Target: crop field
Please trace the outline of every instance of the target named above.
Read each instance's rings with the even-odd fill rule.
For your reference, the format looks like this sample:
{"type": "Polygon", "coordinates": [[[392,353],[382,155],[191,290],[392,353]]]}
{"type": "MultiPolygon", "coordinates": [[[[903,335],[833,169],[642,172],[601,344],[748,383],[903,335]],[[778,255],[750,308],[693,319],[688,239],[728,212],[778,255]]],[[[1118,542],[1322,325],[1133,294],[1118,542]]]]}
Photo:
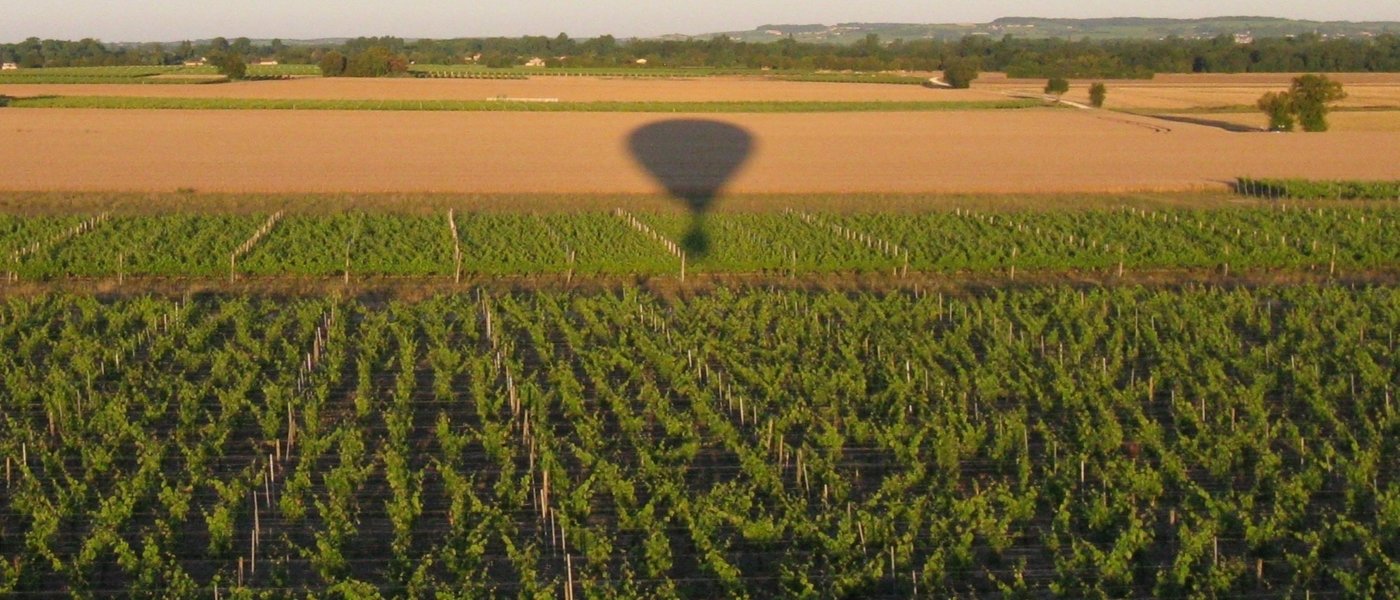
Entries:
{"type": "Polygon", "coordinates": [[[690,79],[672,78],[653,79],[586,76],[518,79],[375,79],[319,78],[240,82],[210,86],[147,86],[113,85],[52,86],[0,83],[0,95],[18,97],[54,95],[288,99],[479,100],[491,97],[557,98],[562,101],[679,102],[730,101],[964,101],[1006,100],[1003,94],[976,90],[933,90],[917,86],[823,82],[793,82],[750,77],[713,76],[690,79]]]}
{"type": "MultiPolygon", "coordinates": [[[[1183,75],[1161,74],[1150,80],[1105,80],[1108,91],[1107,108],[1148,112],[1195,110],[1218,108],[1252,107],[1266,91],[1286,91],[1296,74],[1239,74],[1183,75]]],[[[1371,108],[1387,108],[1400,111],[1400,75],[1387,73],[1341,73],[1327,76],[1344,84],[1349,97],[1336,105],[1344,109],[1371,108]]],[[[1009,79],[990,74],[974,84],[975,88],[990,92],[1042,93],[1045,80],[1009,79]]],[[[1088,104],[1088,88],[1095,80],[1073,80],[1065,99],[1088,104]]]]}
{"type": "MultiPolygon", "coordinates": [[[[1400,133],[1400,105],[1393,110],[1363,110],[1334,112],[1328,116],[1329,131],[1338,132],[1373,132],[1400,133]]],[[[1228,112],[1194,111],[1181,115],[1187,118],[1238,126],[1260,131],[1266,130],[1268,126],[1268,118],[1257,110],[1236,109],[1228,112]]]]}
{"type": "MultiPolygon", "coordinates": [[[[8,168],[0,188],[12,191],[173,191],[184,187],[205,192],[390,192],[652,194],[663,190],[628,150],[628,136],[651,123],[704,117],[682,114],[670,119],[648,114],[319,111],[168,111],[0,108],[0,128],[13,143],[0,146],[0,161],[8,168]]],[[[1400,179],[1400,137],[1378,132],[1340,132],[1323,136],[1242,135],[1197,125],[1171,123],[1168,128],[1146,118],[1050,108],[1003,111],[941,111],[914,113],[724,114],[721,124],[741,130],[750,140],[750,156],[723,188],[726,194],[835,193],[1086,192],[1200,189],[1224,186],[1238,176],[1384,180],[1400,179]]]]}
{"type": "Polygon", "coordinates": [[[903,75],[690,73],[553,70],[548,76],[420,65],[421,76],[387,80],[321,79],[300,66],[256,71],[257,82],[145,86],[125,81],[212,77],[205,68],[130,72],[117,84],[115,71],[48,72],[66,84],[0,82],[0,594],[3,598],[193,597],[680,598],[1400,598],[1400,137],[1366,106],[1400,106],[1400,78],[1345,75],[1352,98],[1327,134],[1249,134],[1242,108],[1287,76],[1217,76],[1109,83],[1109,111],[1084,110],[1011,97],[1044,84],[988,75],[971,90],[932,90],[903,75]]]}
{"type": "Polygon", "coordinates": [[[1386,269],[1400,263],[1400,206],[1389,203],[1366,207],[1144,210],[1131,207],[1074,212],[986,213],[962,209],[922,214],[828,214],[795,210],[777,213],[723,213],[697,217],[676,212],[523,214],[445,211],[436,215],[400,215],[384,213],[308,214],[176,214],[153,216],[91,214],[43,217],[0,216],[0,252],[7,256],[2,271],[23,280],[133,276],[216,278],[239,276],[499,276],[558,275],[675,276],[684,264],[690,273],[794,275],[836,273],[991,273],[1184,269],[1346,271],[1386,269]]]}
{"type": "Polygon", "coordinates": [[[961,102],[948,101],[902,102],[777,101],[657,102],[560,102],[555,100],[498,98],[483,100],[315,100],[281,99],[136,97],[124,96],[56,96],[48,97],[9,99],[8,106],[15,108],[89,108],[131,110],[341,110],[366,111],[504,112],[602,112],[625,113],[835,113],[858,112],[915,112],[1022,109],[1043,106],[1040,101],[1021,99],[961,102]]]}
{"type": "Polygon", "coordinates": [[[0,512],[0,590],[15,598],[48,592],[202,595],[348,593],[625,597],[888,597],[1014,594],[1050,589],[1077,596],[1279,595],[1394,596],[1400,501],[1397,458],[1400,302],[1394,290],[1312,287],[1247,291],[1048,288],[974,296],[738,291],[669,302],[638,291],[444,297],[417,303],[230,298],[99,300],[61,295],[0,305],[0,361],[5,371],[0,446],[6,464],[0,512]]]}

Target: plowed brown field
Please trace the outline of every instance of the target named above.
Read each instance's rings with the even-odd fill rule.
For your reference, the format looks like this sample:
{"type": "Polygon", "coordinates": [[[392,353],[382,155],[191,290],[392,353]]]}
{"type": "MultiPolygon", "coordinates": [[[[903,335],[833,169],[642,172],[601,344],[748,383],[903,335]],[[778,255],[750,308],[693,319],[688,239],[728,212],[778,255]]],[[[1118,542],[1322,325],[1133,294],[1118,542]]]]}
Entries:
{"type": "MultiPolygon", "coordinates": [[[[1174,110],[1246,105],[1252,105],[1267,91],[1286,91],[1296,74],[1161,74],[1151,80],[1111,80],[1104,82],[1108,88],[1108,108],[1139,110],[1161,109],[1174,110]]],[[[1341,73],[1327,76],[1344,84],[1349,97],[1337,104],[1342,107],[1392,107],[1400,111],[1400,73],[1341,73]]],[[[989,92],[1024,94],[1041,93],[1046,80],[1008,79],[995,73],[979,79],[974,88],[989,92]]],[[[1088,103],[1088,88],[1093,80],[1074,80],[1065,99],[1083,103],[1088,103]]]]}
{"type": "MultiPolygon", "coordinates": [[[[285,192],[647,193],[661,191],[626,150],[629,133],[666,116],[634,114],[420,113],[364,112],[167,111],[0,109],[2,190],[79,190],[285,192]]],[[[1400,179],[1400,135],[1371,132],[1340,132],[1323,135],[1237,134],[1214,128],[1069,109],[1035,109],[1005,112],[798,114],[727,115],[715,118],[746,130],[755,142],[753,156],[726,188],[731,193],[1077,192],[1211,187],[1238,176],[1400,179]],[[1146,124],[1171,128],[1159,133],[1146,124]]]]}

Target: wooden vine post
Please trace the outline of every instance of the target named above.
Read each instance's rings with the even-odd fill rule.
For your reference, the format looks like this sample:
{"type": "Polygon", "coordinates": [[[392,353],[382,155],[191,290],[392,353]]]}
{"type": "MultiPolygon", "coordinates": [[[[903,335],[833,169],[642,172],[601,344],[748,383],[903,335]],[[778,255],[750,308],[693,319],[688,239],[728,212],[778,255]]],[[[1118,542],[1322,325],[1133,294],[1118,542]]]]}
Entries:
{"type": "Polygon", "coordinates": [[[459,232],[455,219],[455,209],[449,209],[448,216],[448,221],[452,238],[454,253],[454,283],[460,284],[461,280],[463,254],[461,248],[459,232]]]}
{"type": "Polygon", "coordinates": [[[677,257],[680,261],[680,280],[684,283],[687,266],[687,255],[679,244],[660,234],[636,217],[620,208],[615,208],[614,215],[622,219],[635,229],[663,245],[669,253],[677,257]]]}
{"type": "Polygon", "coordinates": [[[810,225],[830,229],[836,236],[865,246],[869,249],[903,262],[893,268],[895,274],[902,277],[907,276],[910,260],[910,255],[907,249],[887,240],[834,223],[826,223],[815,215],[802,211],[797,211],[786,208],[784,213],[794,215],[804,222],[810,225]]]}
{"type": "Polygon", "coordinates": [[[238,259],[250,252],[264,238],[270,233],[283,216],[283,211],[278,211],[269,217],[267,221],[246,240],[231,252],[229,258],[229,271],[230,283],[236,280],[238,259]]]}

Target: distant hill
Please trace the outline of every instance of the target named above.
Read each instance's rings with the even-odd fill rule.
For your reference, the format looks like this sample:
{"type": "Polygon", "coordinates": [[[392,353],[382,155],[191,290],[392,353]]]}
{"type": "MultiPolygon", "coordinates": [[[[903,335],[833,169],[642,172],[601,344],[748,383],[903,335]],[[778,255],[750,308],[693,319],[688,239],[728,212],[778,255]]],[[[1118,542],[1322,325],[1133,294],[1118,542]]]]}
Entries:
{"type": "Polygon", "coordinates": [[[1019,17],[1006,17],[987,23],[936,24],[870,23],[843,23],[835,25],[763,25],[750,31],[717,33],[693,37],[706,38],[723,35],[750,42],[773,41],[789,36],[798,41],[820,43],[853,43],[874,32],[886,41],[925,39],[957,40],[970,35],[983,35],[998,38],[1008,34],[1020,38],[1158,39],[1173,36],[1189,39],[1213,38],[1222,35],[1244,35],[1262,38],[1315,33],[1328,38],[1365,38],[1387,33],[1400,34],[1400,22],[1325,22],[1242,16],[1195,19],[1121,18],[1085,19],[1062,19],[1019,17]]]}

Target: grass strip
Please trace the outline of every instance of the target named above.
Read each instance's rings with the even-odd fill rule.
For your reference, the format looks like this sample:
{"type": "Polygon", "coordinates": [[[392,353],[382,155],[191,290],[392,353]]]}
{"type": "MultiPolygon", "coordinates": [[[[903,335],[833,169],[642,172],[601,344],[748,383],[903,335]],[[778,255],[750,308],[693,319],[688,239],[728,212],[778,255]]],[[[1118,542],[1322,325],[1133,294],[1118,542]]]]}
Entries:
{"type": "Polygon", "coordinates": [[[365,100],[321,99],[175,98],[150,98],[99,96],[45,96],[11,99],[8,106],[18,108],[128,109],[159,110],[340,110],[482,112],[589,112],[612,113],[827,113],[850,112],[919,112],[1020,109],[1044,106],[1043,102],[1031,100],[965,101],[941,102],[922,101],[906,102],[748,101],[694,102],[551,102],[496,100],[365,100]]]}
{"type": "MultiPolygon", "coordinates": [[[[1260,109],[1252,105],[1223,105],[1219,106],[1180,108],[1144,108],[1118,109],[1122,112],[1143,116],[1164,115],[1231,114],[1238,114],[1261,113],[1260,109]]],[[[1341,107],[1330,107],[1329,111],[1335,113],[1364,112],[1381,112],[1400,111],[1400,106],[1345,106],[1341,107]]]]}
{"type": "Polygon", "coordinates": [[[1400,200],[1400,180],[1380,181],[1284,179],[1261,179],[1242,177],[1236,180],[1234,187],[1237,193],[1248,196],[1272,199],[1322,199],[1345,200],[1400,200]]]}

